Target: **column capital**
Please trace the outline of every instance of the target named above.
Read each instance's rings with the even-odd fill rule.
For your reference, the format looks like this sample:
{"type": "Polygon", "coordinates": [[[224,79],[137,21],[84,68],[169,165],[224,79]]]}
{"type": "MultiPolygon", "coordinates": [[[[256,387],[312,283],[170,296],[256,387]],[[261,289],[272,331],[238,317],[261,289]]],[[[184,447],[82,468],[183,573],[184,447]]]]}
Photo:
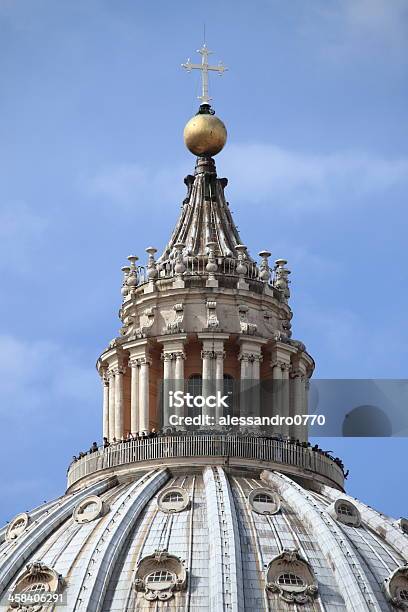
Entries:
{"type": "Polygon", "coordinates": [[[108,380],[112,380],[114,378],[115,374],[114,368],[112,367],[107,370],[107,376],[108,380]]]}
{"type": "Polygon", "coordinates": [[[146,365],[150,366],[152,363],[152,359],[148,356],[144,356],[137,359],[138,363],[138,365],[146,365]]]}
{"type": "Polygon", "coordinates": [[[286,370],[291,368],[291,364],[288,362],[284,360],[280,359],[272,358],[270,362],[270,365],[272,368],[277,367],[281,369],[282,370],[286,370]]]}
{"type": "Polygon", "coordinates": [[[176,360],[184,360],[186,359],[186,355],[185,352],[180,350],[181,351],[174,351],[173,354],[176,360]]]}
{"type": "Polygon", "coordinates": [[[201,358],[204,359],[206,358],[213,359],[215,358],[215,354],[214,350],[202,350],[201,353],[201,358]]]}
{"type": "Polygon", "coordinates": [[[247,361],[253,363],[253,362],[257,362],[261,363],[263,361],[263,357],[262,354],[248,351],[243,351],[242,349],[238,356],[239,361],[247,361]]]}
{"type": "Polygon", "coordinates": [[[110,368],[110,370],[115,376],[119,374],[123,375],[126,371],[126,367],[123,365],[115,365],[110,368]]]}
{"type": "Polygon", "coordinates": [[[135,357],[131,357],[128,361],[128,366],[131,368],[135,368],[139,366],[138,359],[135,357]]]}
{"type": "Polygon", "coordinates": [[[217,359],[219,358],[224,360],[226,356],[226,352],[223,350],[217,350],[215,351],[214,352],[215,358],[217,359]]]}
{"type": "Polygon", "coordinates": [[[161,360],[164,361],[172,361],[174,357],[174,356],[173,352],[167,352],[163,351],[161,354],[161,360]]]}

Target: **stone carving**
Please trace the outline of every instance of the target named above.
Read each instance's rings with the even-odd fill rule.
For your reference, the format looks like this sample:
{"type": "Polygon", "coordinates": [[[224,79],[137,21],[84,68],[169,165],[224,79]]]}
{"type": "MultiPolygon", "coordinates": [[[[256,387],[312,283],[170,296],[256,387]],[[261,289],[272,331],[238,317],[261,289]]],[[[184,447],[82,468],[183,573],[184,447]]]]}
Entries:
{"type": "Polygon", "coordinates": [[[137,329],[136,322],[136,317],[133,315],[123,315],[123,311],[120,311],[120,317],[124,325],[120,328],[119,332],[121,336],[130,336],[134,334],[136,329],[137,329]]]}
{"type": "Polygon", "coordinates": [[[238,356],[239,361],[246,361],[252,363],[256,361],[257,361],[261,363],[263,361],[263,357],[262,354],[245,351],[241,351],[238,356]]]}
{"type": "Polygon", "coordinates": [[[264,250],[264,251],[259,252],[259,256],[263,259],[262,260],[259,266],[259,277],[263,282],[268,283],[270,279],[271,275],[271,270],[269,266],[268,258],[272,255],[271,254],[270,252],[264,250]]]}
{"type": "Polygon", "coordinates": [[[153,326],[155,318],[155,307],[153,306],[144,310],[143,314],[145,321],[143,325],[141,325],[140,317],[136,315],[130,314],[123,316],[123,312],[121,309],[120,315],[124,324],[120,330],[121,336],[126,336],[126,340],[133,339],[139,339],[146,338],[148,332],[153,326]]]}
{"type": "Polygon", "coordinates": [[[302,604],[311,603],[317,594],[318,590],[315,578],[309,565],[300,555],[297,549],[290,550],[286,548],[284,551],[272,559],[267,568],[266,583],[266,589],[272,593],[277,593],[282,600],[288,603],[302,604]]]}
{"type": "Polygon", "coordinates": [[[175,316],[173,321],[168,322],[164,333],[184,333],[183,326],[184,310],[184,306],[182,303],[178,303],[173,306],[173,310],[175,311],[175,316]]]}
{"type": "Polygon", "coordinates": [[[25,512],[17,515],[9,524],[5,535],[5,539],[7,542],[11,542],[16,539],[27,529],[29,522],[29,515],[25,512]]]}
{"type": "Polygon", "coordinates": [[[186,585],[187,572],[185,568],[184,563],[179,557],[169,554],[167,550],[156,550],[154,553],[143,558],[139,562],[136,569],[136,575],[134,584],[136,591],[142,592],[145,599],[149,601],[163,601],[168,600],[172,597],[174,592],[185,589],[186,585]]]}
{"type": "Polygon", "coordinates": [[[96,495],[92,495],[87,497],[78,503],[75,508],[73,514],[73,519],[79,524],[88,523],[104,515],[109,509],[107,504],[101,498],[96,495]]]}
{"type": "Polygon", "coordinates": [[[154,260],[154,255],[157,251],[157,249],[153,247],[149,247],[145,249],[148,254],[147,273],[147,278],[150,280],[154,280],[156,279],[158,275],[158,271],[155,259],[154,260]]]}
{"type": "MultiPolygon", "coordinates": [[[[56,594],[61,593],[65,585],[65,582],[61,575],[41,562],[36,561],[27,565],[25,570],[18,580],[12,592],[12,596],[20,595],[24,593],[27,597],[31,592],[33,595],[40,593],[45,595],[50,594],[56,594]]],[[[17,601],[8,607],[8,612],[38,612],[44,609],[49,609],[46,604],[39,603],[19,602],[17,601]]]]}
{"type": "Polygon", "coordinates": [[[290,297],[289,283],[288,276],[291,271],[284,267],[287,263],[287,261],[283,259],[279,259],[275,262],[273,286],[280,291],[284,302],[286,303],[290,297]]]}
{"type": "Polygon", "coordinates": [[[162,490],[157,500],[157,505],[162,512],[169,513],[176,513],[185,510],[190,505],[190,499],[187,490],[182,487],[174,486],[170,486],[162,490]]]}
{"type": "Polygon", "coordinates": [[[257,331],[257,324],[248,322],[248,314],[249,308],[244,303],[238,306],[239,317],[240,323],[240,329],[242,334],[255,335],[257,331]]]}
{"type": "Polygon", "coordinates": [[[280,510],[281,503],[278,495],[268,488],[263,487],[261,488],[257,488],[252,490],[248,498],[248,501],[253,511],[259,514],[268,515],[272,515],[277,514],[280,510]]]}
{"type": "Polygon", "coordinates": [[[219,329],[219,321],[217,317],[216,308],[216,301],[207,300],[206,304],[207,308],[207,329],[219,329]]]}
{"type": "Polygon", "coordinates": [[[132,255],[127,258],[129,260],[130,264],[129,270],[127,274],[126,280],[127,294],[133,296],[139,281],[138,271],[137,269],[136,262],[139,258],[136,256],[132,256],[132,255]]]}
{"type": "Polygon", "coordinates": [[[123,276],[123,280],[122,284],[121,293],[124,299],[128,294],[128,293],[127,281],[130,270],[130,266],[125,266],[123,267],[122,268],[123,276]]]}
{"type": "Polygon", "coordinates": [[[246,275],[248,271],[248,267],[245,262],[246,257],[246,253],[247,247],[244,245],[240,244],[235,246],[235,248],[238,253],[238,263],[236,268],[236,272],[242,280],[246,275]]]}
{"type": "Polygon", "coordinates": [[[407,599],[408,589],[408,564],[399,567],[384,581],[383,588],[392,605],[399,609],[406,610],[408,609],[408,603],[407,599]]]}
{"type": "Polygon", "coordinates": [[[292,328],[291,323],[289,318],[288,318],[283,314],[282,313],[280,319],[281,317],[282,332],[284,336],[288,339],[292,336],[291,326],[292,328]]]}
{"type": "Polygon", "coordinates": [[[281,342],[288,342],[292,334],[291,330],[291,326],[290,319],[284,312],[279,315],[279,320],[281,329],[276,329],[273,323],[274,319],[273,314],[270,310],[263,310],[263,318],[265,326],[267,330],[271,335],[274,340],[281,342]]]}
{"type": "Polygon", "coordinates": [[[327,508],[327,512],[335,519],[340,522],[357,528],[361,525],[361,518],[360,513],[357,507],[347,499],[339,497],[327,508]]]}
{"type": "Polygon", "coordinates": [[[208,262],[206,266],[206,271],[208,272],[210,281],[215,281],[215,274],[218,270],[218,266],[216,262],[215,249],[217,246],[217,242],[207,242],[208,254],[208,262]]]}
{"type": "Polygon", "coordinates": [[[143,314],[144,316],[147,320],[143,326],[141,328],[143,336],[141,337],[146,337],[147,332],[151,329],[154,323],[155,318],[156,308],[157,307],[153,306],[145,309],[143,314]]]}
{"type": "Polygon", "coordinates": [[[304,343],[300,341],[291,339],[287,342],[292,346],[293,346],[297,348],[301,351],[306,351],[306,347],[304,343]]]}
{"type": "Polygon", "coordinates": [[[183,206],[187,204],[188,204],[189,201],[191,196],[193,184],[194,184],[194,176],[192,175],[188,175],[184,178],[184,182],[187,188],[187,193],[185,198],[183,201],[183,206]]]}
{"type": "Polygon", "coordinates": [[[184,243],[179,242],[174,245],[174,246],[176,250],[176,259],[175,257],[176,262],[174,266],[174,271],[176,275],[177,276],[181,277],[184,273],[186,270],[186,266],[184,262],[183,255],[183,250],[185,246],[184,243]]]}

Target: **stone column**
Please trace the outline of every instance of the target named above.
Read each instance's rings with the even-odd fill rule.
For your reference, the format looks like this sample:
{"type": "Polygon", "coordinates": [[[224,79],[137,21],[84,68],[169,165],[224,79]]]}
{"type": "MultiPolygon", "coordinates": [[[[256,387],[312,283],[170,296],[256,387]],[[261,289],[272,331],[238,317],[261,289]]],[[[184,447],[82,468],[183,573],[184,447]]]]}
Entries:
{"type": "MultiPolygon", "coordinates": [[[[217,388],[223,391],[223,369],[224,347],[225,342],[229,339],[229,334],[213,331],[207,331],[198,334],[198,339],[202,341],[202,378],[203,396],[215,395],[217,388]]],[[[203,415],[207,415],[211,418],[210,425],[214,427],[217,423],[216,419],[217,415],[217,411],[222,413],[222,407],[203,407],[203,415]]]]}
{"type": "MultiPolygon", "coordinates": [[[[169,391],[184,391],[184,360],[185,358],[184,347],[187,340],[187,335],[183,333],[175,333],[158,337],[157,341],[163,344],[162,358],[163,364],[162,390],[163,394],[163,408],[162,412],[163,426],[175,427],[175,424],[171,425],[169,422],[170,415],[184,416],[183,408],[170,407],[169,402],[169,391]]],[[[177,313],[183,312],[183,308],[182,304],[176,304],[174,308],[177,313]]],[[[180,427],[184,424],[180,422],[180,427]]]]}
{"type": "MultiPolygon", "coordinates": [[[[202,361],[202,389],[203,397],[206,398],[212,395],[212,390],[214,378],[213,374],[214,350],[203,349],[201,353],[202,361]]],[[[211,408],[204,404],[202,411],[203,417],[215,418],[215,408],[211,408]]]]}
{"type": "Polygon", "coordinates": [[[126,370],[122,367],[118,367],[114,369],[115,379],[115,436],[117,441],[121,440],[124,434],[124,407],[123,384],[123,375],[126,370]]]}
{"type": "Polygon", "coordinates": [[[251,405],[250,390],[252,374],[252,362],[250,358],[252,356],[247,352],[241,351],[239,355],[240,365],[240,416],[247,417],[251,415],[251,405]]]}
{"type": "Polygon", "coordinates": [[[252,414],[256,417],[260,416],[260,398],[261,400],[260,392],[260,365],[262,361],[262,354],[252,354],[252,382],[251,380],[252,387],[251,400],[252,398],[252,406],[251,410],[252,414]]]}
{"type": "MultiPolygon", "coordinates": [[[[216,394],[224,395],[224,363],[225,353],[222,349],[215,352],[215,367],[216,389],[216,394]]],[[[219,420],[223,415],[223,407],[218,404],[215,411],[216,424],[218,427],[219,420]]]]}
{"type": "MultiPolygon", "coordinates": [[[[289,375],[291,367],[290,363],[282,363],[282,394],[281,415],[286,418],[290,416],[290,406],[289,383],[289,375]]],[[[282,433],[285,437],[290,435],[290,425],[286,424],[282,426],[282,433]]]]}
{"type": "MultiPolygon", "coordinates": [[[[271,365],[273,369],[272,372],[276,387],[276,398],[273,413],[283,417],[291,417],[290,410],[289,374],[291,369],[291,364],[293,357],[297,354],[298,349],[286,343],[276,341],[272,348],[272,358],[271,365]]],[[[289,436],[289,425],[282,425],[279,429],[283,437],[289,436]]]]}
{"type": "Polygon", "coordinates": [[[109,379],[107,375],[106,368],[102,372],[103,396],[103,437],[109,439],[109,379]]]}
{"type": "Polygon", "coordinates": [[[151,359],[148,357],[143,357],[139,360],[140,366],[139,397],[140,417],[139,430],[143,432],[149,432],[149,368],[151,364],[151,359]]]}
{"type": "Polygon", "coordinates": [[[303,408],[304,414],[308,414],[308,402],[309,396],[310,380],[309,378],[306,374],[303,378],[303,408]]]}
{"type": "Polygon", "coordinates": [[[163,352],[161,357],[163,362],[163,420],[162,427],[169,427],[169,417],[171,411],[169,405],[169,394],[172,389],[173,371],[173,354],[170,352],[163,352]]]}
{"type": "MultiPolygon", "coordinates": [[[[302,415],[304,414],[303,409],[303,405],[302,372],[298,369],[293,369],[291,375],[292,405],[291,416],[302,415]]],[[[295,439],[299,439],[301,441],[305,440],[304,431],[304,426],[294,424],[290,433],[295,439]]]]}
{"type": "MultiPolygon", "coordinates": [[[[184,351],[178,351],[173,354],[175,359],[174,380],[175,378],[175,391],[179,391],[184,392],[184,361],[186,356],[184,351]]],[[[183,408],[177,408],[176,412],[178,416],[185,416],[183,408]]]]}
{"type": "Polygon", "coordinates": [[[108,398],[109,406],[109,441],[113,441],[115,434],[115,376],[113,371],[110,369],[108,370],[109,390],[109,400],[108,398]]]}
{"type": "Polygon", "coordinates": [[[139,367],[137,359],[129,359],[129,365],[131,369],[131,402],[130,425],[130,430],[133,435],[137,434],[139,430],[139,367]]]}
{"type": "Polygon", "coordinates": [[[280,415],[282,411],[282,373],[281,362],[273,361],[271,364],[272,368],[273,386],[273,402],[272,407],[273,415],[280,415]]]}
{"type": "Polygon", "coordinates": [[[260,364],[262,360],[262,346],[266,343],[265,339],[259,337],[242,334],[240,340],[241,350],[239,356],[241,363],[241,386],[240,409],[240,415],[247,417],[258,417],[260,414],[260,364]]]}

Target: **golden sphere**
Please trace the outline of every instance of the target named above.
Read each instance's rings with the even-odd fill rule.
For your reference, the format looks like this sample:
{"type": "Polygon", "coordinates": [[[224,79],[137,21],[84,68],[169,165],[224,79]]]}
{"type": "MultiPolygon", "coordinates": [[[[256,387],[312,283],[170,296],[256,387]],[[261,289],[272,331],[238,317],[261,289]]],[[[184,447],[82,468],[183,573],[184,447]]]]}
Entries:
{"type": "Polygon", "coordinates": [[[187,148],[196,156],[211,156],[215,155],[221,151],[226,143],[227,135],[227,131],[223,122],[217,116],[210,114],[201,114],[199,113],[189,120],[184,129],[184,141],[187,148]]]}

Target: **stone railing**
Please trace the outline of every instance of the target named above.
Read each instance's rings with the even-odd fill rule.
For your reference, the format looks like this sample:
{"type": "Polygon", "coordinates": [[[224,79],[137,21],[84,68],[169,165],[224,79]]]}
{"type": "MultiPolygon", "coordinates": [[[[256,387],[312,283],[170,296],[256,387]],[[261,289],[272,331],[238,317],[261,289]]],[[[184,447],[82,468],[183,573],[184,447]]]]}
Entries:
{"type": "MultiPolygon", "coordinates": [[[[206,269],[208,258],[201,258],[188,256],[183,259],[185,267],[185,271],[182,275],[183,279],[192,276],[203,276],[207,278],[209,274],[206,269]]],[[[217,269],[214,276],[232,276],[238,279],[240,275],[237,271],[238,259],[226,258],[217,258],[217,269]]],[[[156,280],[173,278],[177,276],[175,269],[177,262],[175,260],[156,265],[157,275],[156,280]]],[[[256,263],[245,259],[246,272],[241,277],[246,280],[260,280],[259,275],[259,269],[256,263]]],[[[144,264],[137,267],[137,272],[138,286],[142,285],[149,281],[149,270],[144,264]]]]}
{"type": "Polygon", "coordinates": [[[68,487],[85,477],[96,472],[129,464],[139,464],[145,462],[153,463],[157,461],[164,465],[167,461],[173,465],[178,463],[187,465],[195,458],[225,458],[237,465],[239,459],[276,464],[293,468],[293,472],[309,472],[308,476],[319,475],[330,481],[336,486],[343,487],[344,475],[339,465],[330,458],[309,448],[301,447],[291,443],[265,438],[215,434],[211,435],[195,435],[188,434],[177,436],[162,436],[119,443],[87,455],[71,464],[68,470],[68,487]]]}

